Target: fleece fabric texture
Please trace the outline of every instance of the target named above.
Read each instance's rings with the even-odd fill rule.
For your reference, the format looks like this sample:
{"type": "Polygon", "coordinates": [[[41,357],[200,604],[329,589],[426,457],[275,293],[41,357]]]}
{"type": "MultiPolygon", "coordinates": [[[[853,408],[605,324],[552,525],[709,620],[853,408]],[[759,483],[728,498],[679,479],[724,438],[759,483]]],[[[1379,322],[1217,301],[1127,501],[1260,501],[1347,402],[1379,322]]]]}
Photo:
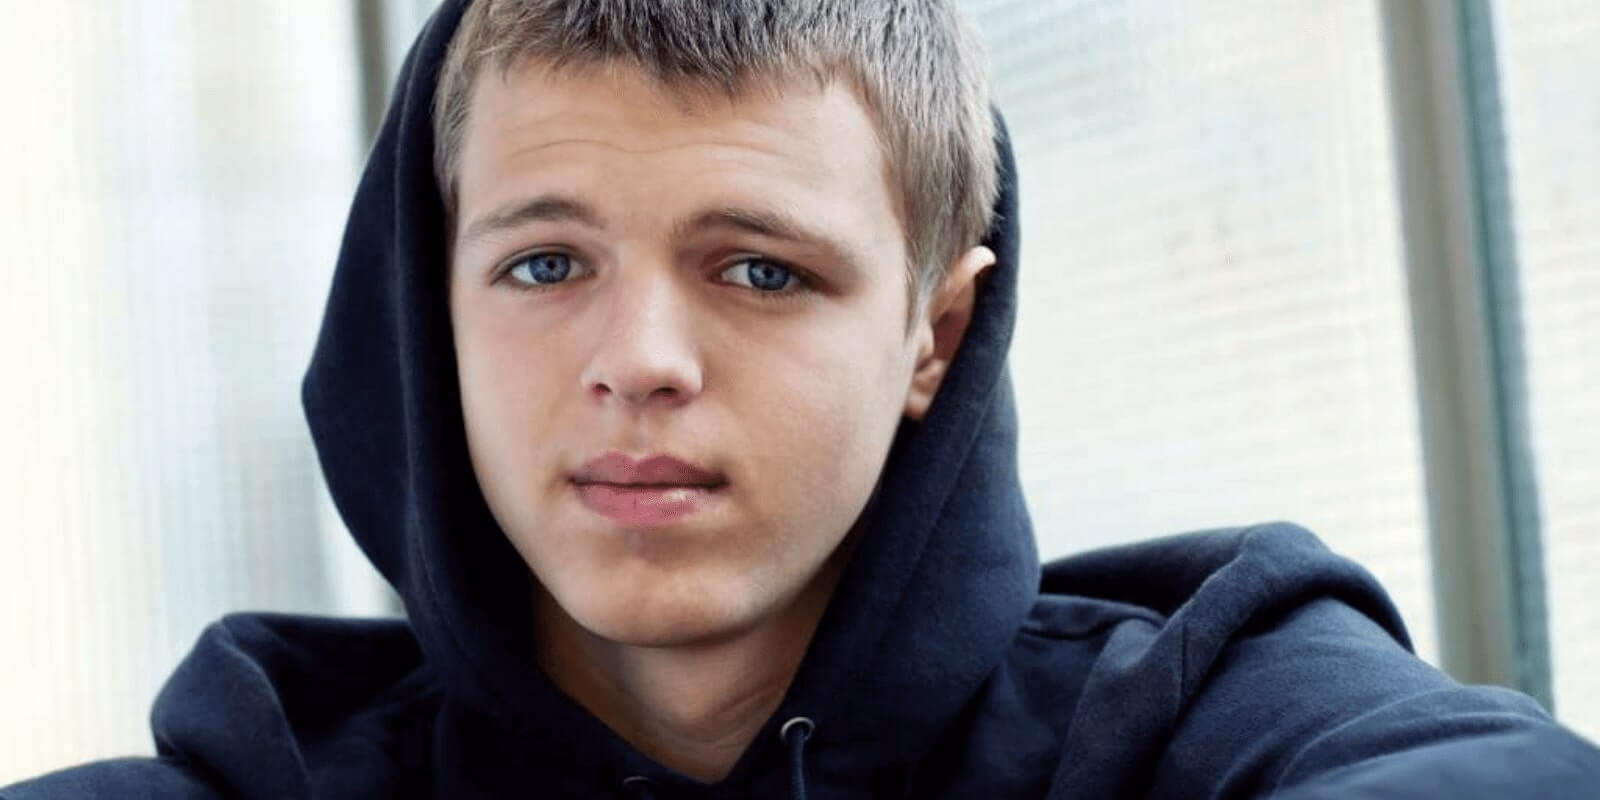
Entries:
{"type": "Polygon", "coordinates": [[[443,210],[431,170],[430,106],[443,54],[466,2],[450,0],[431,19],[411,51],[357,192],[303,399],[324,472],[348,529],[405,602],[406,619],[361,621],[267,614],[232,615],[210,626],[158,696],[152,716],[157,756],[86,764],[1,790],[2,798],[524,798],[532,797],[789,798],[796,767],[811,798],[1097,798],[1600,797],[1600,751],[1551,721],[1529,698],[1504,690],[1461,686],[1414,657],[1393,605],[1365,570],[1328,552],[1310,533],[1285,523],[1199,533],[1089,553],[1040,567],[1016,468],[1017,421],[1005,364],[1016,308],[1018,271],[1017,174],[1002,130],[1004,185],[990,242],[999,262],[980,290],[968,335],[925,422],[901,427],[857,549],[787,697],[724,782],[706,786],[652,762],[553,687],[532,660],[529,574],[488,513],[467,459],[446,303],[443,210]],[[815,723],[801,753],[786,746],[779,728],[797,716],[815,723]]]}

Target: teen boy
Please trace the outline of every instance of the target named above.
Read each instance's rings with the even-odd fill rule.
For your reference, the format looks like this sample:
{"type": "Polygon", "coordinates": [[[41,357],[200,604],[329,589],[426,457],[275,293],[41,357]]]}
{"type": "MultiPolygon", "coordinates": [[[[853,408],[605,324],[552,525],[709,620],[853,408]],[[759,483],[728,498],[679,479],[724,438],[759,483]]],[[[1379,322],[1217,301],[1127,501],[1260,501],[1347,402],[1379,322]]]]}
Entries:
{"type": "Polygon", "coordinates": [[[406,601],[407,621],[359,622],[265,615],[231,616],[211,628],[162,693],[153,716],[159,757],[88,765],[7,790],[4,797],[1054,797],[1581,797],[1600,788],[1600,754],[1514,692],[1461,686],[1414,658],[1393,607],[1367,574],[1288,524],[1212,532],[1083,555],[1040,569],[1015,470],[1015,418],[1004,367],[1017,289],[1016,173],[991,116],[977,41],[949,3],[933,0],[484,0],[446,3],[419,38],[358,191],[304,400],[327,478],[352,533],[406,601]]]}

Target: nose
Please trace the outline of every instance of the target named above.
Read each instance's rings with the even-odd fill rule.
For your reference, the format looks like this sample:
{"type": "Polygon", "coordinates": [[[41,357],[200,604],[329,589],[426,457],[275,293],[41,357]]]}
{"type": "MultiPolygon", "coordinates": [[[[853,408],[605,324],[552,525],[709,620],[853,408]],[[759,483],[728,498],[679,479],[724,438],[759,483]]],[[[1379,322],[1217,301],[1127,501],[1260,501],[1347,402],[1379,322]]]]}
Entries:
{"type": "Polygon", "coordinates": [[[674,288],[671,276],[662,275],[619,280],[602,303],[603,327],[581,378],[584,391],[600,402],[618,402],[633,408],[680,406],[701,393],[703,377],[700,360],[693,338],[690,309],[674,288]]]}

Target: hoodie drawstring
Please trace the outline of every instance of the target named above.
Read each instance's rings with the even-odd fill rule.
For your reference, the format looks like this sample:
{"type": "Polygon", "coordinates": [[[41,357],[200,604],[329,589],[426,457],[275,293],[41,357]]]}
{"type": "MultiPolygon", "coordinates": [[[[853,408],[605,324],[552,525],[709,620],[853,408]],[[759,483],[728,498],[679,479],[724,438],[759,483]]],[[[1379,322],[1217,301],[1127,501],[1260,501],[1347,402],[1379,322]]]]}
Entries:
{"type": "Polygon", "coordinates": [[[815,729],[815,723],[807,717],[794,717],[786,722],[780,730],[780,739],[789,746],[790,766],[790,786],[791,800],[805,800],[806,796],[804,765],[804,745],[815,729]]]}

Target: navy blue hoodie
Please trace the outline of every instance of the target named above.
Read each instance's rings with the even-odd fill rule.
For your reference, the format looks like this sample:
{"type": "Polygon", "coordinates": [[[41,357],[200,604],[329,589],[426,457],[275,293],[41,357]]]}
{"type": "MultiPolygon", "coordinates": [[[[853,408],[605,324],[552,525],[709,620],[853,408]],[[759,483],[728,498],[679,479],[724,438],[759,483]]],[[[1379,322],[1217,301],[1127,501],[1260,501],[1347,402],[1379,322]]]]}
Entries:
{"type": "Polygon", "coordinates": [[[446,301],[444,214],[432,171],[431,101],[444,51],[466,3],[450,0],[428,24],[410,54],[357,192],[303,399],[324,471],[341,514],[367,555],[404,599],[407,619],[358,621],[268,614],[231,615],[208,628],[161,692],[151,716],[158,756],[87,764],[0,791],[3,798],[474,798],[479,797],[948,798],[1445,797],[1600,797],[1600,751],[1554,723],[1528,698],[1506,690],[1462,687],[1414,657],[1392,603],[1364,570],[1329,553],[1310,533],[1285,523],[1201,533],[1080,555],[1040,568],[1016,469],[1016,419],[1005,364],[1017,304],[1017,172],[1001,131],[1004,186],[989,242],[999,261],[980,289],[967,337],[923,423],[902,423],[854,554],[785,700],[723,782],[708,787],[652,762],[555,688],[533,661],[529,571],[490,517],[467,458],[446,301]],[[810,719],[809,737],[781,737],[785,722],[810,719]]]}

